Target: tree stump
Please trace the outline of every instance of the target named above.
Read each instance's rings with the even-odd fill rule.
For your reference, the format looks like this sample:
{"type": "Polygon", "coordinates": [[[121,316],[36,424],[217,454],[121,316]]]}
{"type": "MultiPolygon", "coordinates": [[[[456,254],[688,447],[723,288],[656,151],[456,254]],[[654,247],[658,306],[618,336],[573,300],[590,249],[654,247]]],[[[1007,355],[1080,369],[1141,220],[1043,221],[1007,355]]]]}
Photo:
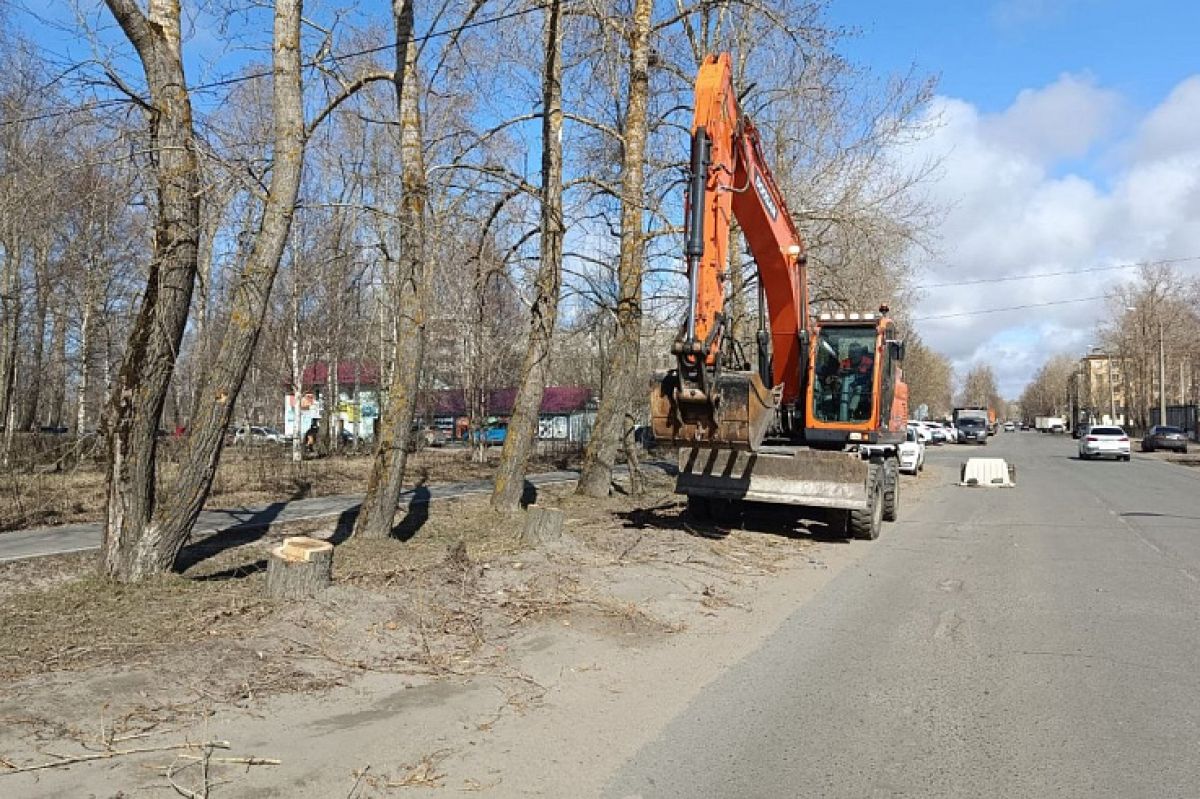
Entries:
{"type": "Polygon", "coordinates": [[[543,507],[533,504],[528,507],[523,533],[523,540],[530,544],[536,545],[560,539],[564,520],[563,512],[559,509],[543,507]]]}
{"type": "Polygon", "coordinates": [[[328,542],[306,537],[290,537],[285,539],[283,544],[272,549],[268,564],[266,594],[271,597],[285,599],[300,599],[312,597],[329,586],[332,580],[333,545],[328,542]]]}

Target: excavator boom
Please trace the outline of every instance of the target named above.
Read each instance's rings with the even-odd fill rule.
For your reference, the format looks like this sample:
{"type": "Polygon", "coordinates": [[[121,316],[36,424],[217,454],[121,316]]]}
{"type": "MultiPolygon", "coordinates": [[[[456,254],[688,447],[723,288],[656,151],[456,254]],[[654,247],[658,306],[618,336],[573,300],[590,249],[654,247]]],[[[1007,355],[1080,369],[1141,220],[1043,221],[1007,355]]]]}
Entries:
{"type": "Polygon", "coordinates": [[[738,107],[729,54],[707,57],[697,76],[691,151],[691,175],[687,200],[685,253],[689,278],[688,316],[673,349],[679,368],[662,378],[652,397],[652,418],[657,435],[677,440],[717,443],[736,448],[756,450],[776,416],[780,403],[796,403],[801,397],[803,364],[808,337],[807,291],[802,240],[764,158],[757,129],[738,107]],[[770,320],[772,362],[762,373],[724,371],[721,359],[727,333],[724,306],[730,267],[729,250],[730,227],[736,219],[756,260],[770,320]]]}

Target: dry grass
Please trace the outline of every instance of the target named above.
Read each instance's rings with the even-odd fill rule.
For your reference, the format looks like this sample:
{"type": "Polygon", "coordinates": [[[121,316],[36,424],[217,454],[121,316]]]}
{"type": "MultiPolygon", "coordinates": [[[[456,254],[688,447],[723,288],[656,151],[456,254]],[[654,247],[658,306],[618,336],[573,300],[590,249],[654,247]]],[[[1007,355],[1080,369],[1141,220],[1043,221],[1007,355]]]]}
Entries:
{"type": "Polygon", "coordinates": [[[183,642],[198,642],[236,635],[266,618],[272,608],[251,585],[240,581],[210,582],[171,576],[136,585],[121,585],[94,577],[80,577],[45,589],[13,594],[0,601],[0,617],[5,618],[5,634],[0,637],[0,679],[10,679],[37,673],[134,662],[158,657],[179,648],[183,642]]]}
{"type": "MultiPolygon", "coordinates": [[[[209,509],[264,506],[281,500],[364,492],[373,462],[368,453],[313,459],[295,465],[290,459],[290,451],[281,447],[229,448],[225,450],[206,505],[209,509]]],[[[98,521],[103,513],[105,493],[103,466],[92,460],[61,471],[7,470],[0,478],[0,532],[34,527],[98,521]]],[[[469,451],[459,448],[427,449],[409,456],[408,487],[419,481],[434,484],[491,478],[498,453],[491,453],[489,462],[474,462],[469,451]]],[[[164,491],[177,474],[179,450],[177,441],[162,447],[158,483],[164,491]]],[[[529,467],[533,472],[569,468],[574,462],[571,455],[535,458],[529,467]]]]}
{"type": "MultiPolygon", "coordinates": [[[[632,645],[682,631],[687,607],[704,614],[745,611],[731,599],[731,586],[749,577],[771,573],[808,543],[793,536],[687,524],[669,478],[652,472],[647,496],[616,495],[604,501],[578,499],[564,486],[540,490],[538,503],[565,509],[564,538],[532,550],[521,540],[522,517],[495,514],[481,496],[434,503],[409,540],[348,540],[335,550],[335,585],[312,602],[280,603],[263,598],[264,567],[271,536],[220,551],[185,573],[128,587],[91,577],[92,558],[77,556],[0,565],[0,618],[5,619],[5,635],[0,636],[0,683],[20,692],[23,707],[42,725],[57,712],[48,698],[37,700],[42,673],[79,672],[69,682],[84,691],[116,667],[144,675],[157,699],[125,697],[137,711],[112,729],[139,731],[147,724],[166,725],[177,713],[200,714],[217,703],[243,704],[274,693],[320,691],[368,671],[435,677],[484,675],[504,686],[506,708],[519,713],[538,704],[545,689],[520,671],[509,645],[516,634],[549,620],[632,645]]],[[[417,764],[397,781],[419,784],[437,772],[417,764]]]]}

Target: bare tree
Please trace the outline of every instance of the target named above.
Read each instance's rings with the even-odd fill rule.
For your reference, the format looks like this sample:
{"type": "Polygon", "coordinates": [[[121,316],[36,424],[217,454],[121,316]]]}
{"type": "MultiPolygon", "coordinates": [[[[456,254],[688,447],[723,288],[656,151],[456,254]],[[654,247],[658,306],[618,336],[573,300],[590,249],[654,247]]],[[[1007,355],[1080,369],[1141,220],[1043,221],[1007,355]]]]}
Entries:
{"type": "Polygon", "coordinates": [[[426,343],[426,325],[432,276],[425,252],[425,212],[427,189],[425,173],[417,71],[417,44],[414,39],[414,0],[393,0],[396,43],[396,99],[400,123],[399,129],[403,186],[399,215],[400,248],[395,301],[397,328],[393,373],[386,410],[382,414],[373,467],[360,513],[355,523],[355,534],[368,538],[383,538],[390,535],[402,486],[426,343]]]}
{"type": "Polygon", "coordinates": [[[547,378],[560,291],[564,235],[562,185],[562,43],[561,38],[562,0],[551,0],[546,10],[544,37],[545,63],[543,73],[541,226],[540,255],[528,342],[515,401],[500,461],[497,468],[491,502],[494,508],[507,511],[515,510],[521,498],[528,459],[538,434],[539,413],[547,378]]]}
{"type": "Polygon", "coordinates": [[[903,364],[903,376],[909,388],[909,402],[910,410],[925,404],[931,419],[949,416],[952,409],[953,372],[949,359],[927,346],[915,332],[910,332],[905,339],[905,356],[903,364]]]}
{"type": "Polygon", "coordinates": [[[980,364],[972,368],[964,378],[964,384],[960,394],[960,404],[969,406],[988,407],[999,410],[1002,404],[1003,400],[999,394],[994,373],[990,365],[980,364]]]}
{"type": "Polygon", "coordinates": [[[189,535],[211,487],[234,407],[251,362],[274,281],[289,233],[301,179],[306,132],[302,103],[300,37],[302,0],[276,0],[274,20],[273,142],[271,183],[262,203],[257,235],[234,290],[230,315],[216,356],[204,373],[182,463],[167,500],[143,532],[136,550],[140,553],[131,580],[169,569],[189,535]]]}
{"type": "Polygon", "coordinates": [[[577,492],[592,497],[606,497],[611,489],[612,471],[619,448],[632,433],[628,418],[633,393],[644,383],[638,380],[638,358],[642,327],[642,290],[645,244],[643,217],[645,205],[645,151],[648,133],[649,77],[653,0],[636,0],[628,28],[629,56],[628,95],[622,137],[621,191],[621,238],[618,269],[618,297],[616,311],[616,335],[612,346],[608,380],[598,409],[596,421],[586,450],[577,492]]]}
{"type": "Polygon", "coordinates": [[[187,319],[196,274],[200,223],[199,173],[191,105],[182,63],[180,5],[172,0],[151,0],[146,14],[131,0],[106,0],[106,5],[139,55],[150,96],[145,106],[156,179],[154,250],[138,315],[131,332],[105,418],[105,433],[108,443],[107,508],[101,552],[101,572],[121,580],[136,580],[148,576],[162,560],[161,554],[145,549],[141,538],[155,510],[156,434],[187,319]]]}

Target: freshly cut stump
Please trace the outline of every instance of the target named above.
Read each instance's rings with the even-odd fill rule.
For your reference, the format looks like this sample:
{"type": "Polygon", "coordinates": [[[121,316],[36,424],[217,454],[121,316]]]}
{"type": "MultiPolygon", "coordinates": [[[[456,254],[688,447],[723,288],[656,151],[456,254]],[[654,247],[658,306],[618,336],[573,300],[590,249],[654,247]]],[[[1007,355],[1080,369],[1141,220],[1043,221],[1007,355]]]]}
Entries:
{"type": "Polygon", "coordinates": [[[527,543],[535,545],[557,540],[561,538],[564,516],[563,511],[559,509],[543,507],[533,504],[528,507],[523,534],[523,538],[527,543]]]}
{"type": "Polygon", "coordinates": [[[273,548],[268,562],[266,594],[271,597],[286,599],[300,599],[312,597],[329,586],[332,580],[333,545],[329,542],[307,537],[288,537],[280,546],[273,548]]]}

